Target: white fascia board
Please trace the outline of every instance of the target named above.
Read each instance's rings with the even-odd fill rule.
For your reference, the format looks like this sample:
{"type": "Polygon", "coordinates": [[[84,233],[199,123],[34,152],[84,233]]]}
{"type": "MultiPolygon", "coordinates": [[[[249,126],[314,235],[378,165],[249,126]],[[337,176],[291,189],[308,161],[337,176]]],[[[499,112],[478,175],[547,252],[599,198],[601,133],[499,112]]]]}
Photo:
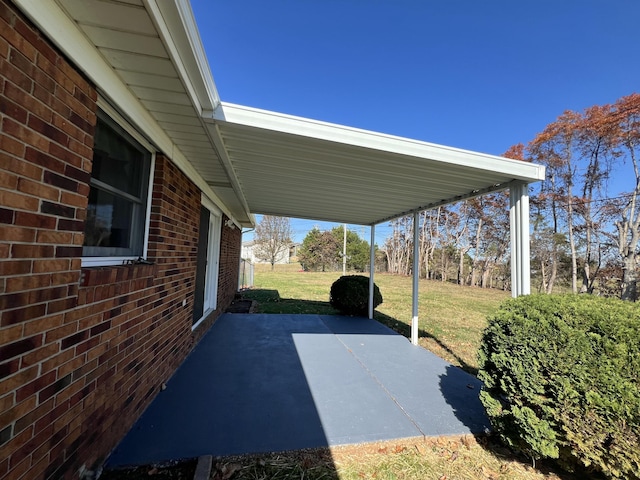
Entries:
{"type": "Polygon", "coordinates": [[[54,1],[32,0],[12,0],[65,55],[92,80],[100,92],[154,145],[174,162],[187,176],[221,208],[228,217],[233,217],[230,211],[213,191],[147,110],[127,87],[86,36],[80,31],[78,27],[54,1]]]}
{"type": "Polygon", "coordinates": [[[173,62],[193,103],[202,117],[210,117],[221,102],[210,69],[208,61],[199,33],[192,9],[188,0],[144,0],[145,6],[155,24],[173,62]]]}
{"type": "Polygon", "coordinates": [[[544,180],[545,176],[544,166],[498,156],[481,153],[370,131],[304,118],[222,102],[220,107],[215,112],[214,119],[225,122],[339,143],[435,161],[479,170],[492,171],[526,182],[534,182],[544,180]]]}

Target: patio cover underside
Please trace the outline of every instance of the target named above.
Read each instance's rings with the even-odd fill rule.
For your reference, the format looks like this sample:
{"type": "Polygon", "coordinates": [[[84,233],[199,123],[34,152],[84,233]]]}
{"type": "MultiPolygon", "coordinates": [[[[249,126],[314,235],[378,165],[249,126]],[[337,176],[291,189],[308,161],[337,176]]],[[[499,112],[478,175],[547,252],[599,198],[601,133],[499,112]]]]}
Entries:
{"type": "Polygon", "coordinates": [[[399,216],[507,188],[515,181],[527,183],[539,180],[542,174],[539,166],[524,162],[331,124],[223,103],[208,125],[212,138],[216,139],[217,149],[226,165],[235,191],[246,203],[246,208],[253,214],[265,214],[364,225],[374,225],[399,216]]]}

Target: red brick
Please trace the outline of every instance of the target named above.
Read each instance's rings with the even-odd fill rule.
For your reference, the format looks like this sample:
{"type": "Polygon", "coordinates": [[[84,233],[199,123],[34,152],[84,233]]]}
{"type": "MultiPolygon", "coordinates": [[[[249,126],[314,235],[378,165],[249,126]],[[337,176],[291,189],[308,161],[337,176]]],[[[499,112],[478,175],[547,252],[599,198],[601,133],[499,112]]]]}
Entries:
{"type": "Polygon", "coordinates": [[[26,336],[46,332],[62,325],[63,319],[64,318],[62,314],[57,315],[53,315],[38,319],[30,321],[24,324],[24,335],[26,336]]]}
{"type": "Polygon", "coordinates": [[[33,265],[33,273],[48,273],[64,271],[69,270],[70,265],[70,261],[67,259],[47,259],[43,260],[34,260],[33,265]]]}
{"type": "Polygon", "coordinates": [[[25,148],[24,143],[5,135],[0,132],[0,151],[4,151],[16,156],[21,157],[24,155],[25,148]]]}
{"type": "Polygon", "coordinates": [[[16,189],[18,181],[18,177],[12,173],[4,171],[0,171],[0,187],[8,189],[16,189]]]}
{"type": "Polygon", "coordinates": [[[76,283],[79,281],[80,271],[74,271],[72,272],[67,272],[51,273],[51,285],[54,286],[66,284],[76,283]]]}
{"type": "Polygon", "coordinates": [[[15,220],[15,211],[10,209],[0,208],[0,223],[7,224],[13,224],[15,220]]]}
{"type": "Polygon", "coordinates": [[[14,224],[19,226],[23,226],[44,229],[54,229],[58,220],[54,217],[50,216],[18,211],[20,212],[16,212],[14,224]]]}
{"type": "MultiPolygon", "coordinates": [[[[45,89],[52,91],[55,89],[55,82],[45,71],[40,68],[35,68],[33,75],[33,80],[45,89]]],[[[44,120],[50,120],[49,118],[44,120]]]]}
{"type": "Polygon", "coordinates": [[[0,346],[0,362],[21,355],[34,349],[42,345],[42,335],[38,335],[22,339],[15,342],[0,346]]]}
{"type": "Polygon", "coordinates": [[[51,446],[46,442],[41,448],[33,452],[32,459],[32,466],[30,467],[29,474],[36,478],[40,477],[46,470],[50,464],[50,458],[48,454],[48,450],[51,446]],[[36,456],[36,451],[39,452],[43,451],[42,456],[36,456]]]}
{"type": "Polygon", "coordinates": [[[12,310],[6,310],[2,312],[0,324],[3,326],[11,325],[34,319],[45,315],[47,308],[47,304],[39,304],[37,305],[30,305],[25,307],[12,310]]]}
{"type": "Polygon", "coordinates": [[[81,142],[74,139],[70,139],[69,144],[69,149],[73,152],[84,158],[88,159],[92,158],[93,146],[93,142],[88,140],[87,144],[81,142]]]}
{"type": "MultiPolygon", "coordinates": [[[[0,241],[15,242],[34,242],[36,234],[36,229],[15,226],[5,225],[0,230],[0,241]]],[[[1,191],[0,194],[1,197],[1,191]]]]}
{"type": "Polygon", "coordinates": [[[32,290],[49,286],[51,285],[51,277],[50,273],[45,275],[35,275],[6,278],[5,291],[8,293],[16,292],[26,290],[32,290]]]}
{"type": "Polygon", "coordinates": [[[27,146],[25,155],[25,159],[33,163],[53,172],[63,173],[65,165],[63,161],[41,150],[27,146]]]}
{"type": "Polygon", "coordinates": [[[9,50],[9,45],[1,36],[0,39],[0,58],[4,59],[8,58],[9,50]]]}
{"type": "Polygon", "coordinates": [[[37,303],[44,302],[52,300],[56,300],[68,296],[73,296],[77,295],[76,286],[72,285],[63,285],[44,289],[29,291],[30,297],[30,303],[37,303]]]}
{"type": "Polygon", "coordinates": [[[48,231],[38,231],[37,236],[37,242],[43,244],[48,244],[67,245],[72,243],[73,238],[73,234],[68,232],[48,231]]]}
{"type": "Polygon", "coordinates": [[[60,312],[71,309],[77,306],[77,297],[69,297],[67,298],[49,302],[47,306],[47,314],[52,314],[60,312]]]}
{"type": "Polygon", "coordinates": [[[57,372],[53,371],[46,374],[40,376],[31,382],[19,388],[16,392],[16,400],[19,402],[38,392],[49,385],[55,381],[57,372]]]}
{"type": "Polygon", "coordinates": [[[38,374],[38,367],[34,366],[27,369],[20,370],[17,374],[11,376],[4,379],[0,381],[0,397],[8,392],[15,390],[19,387],[37,378],[38,374]]]}
{"type": "MultiPolygon", "coordinates": [[[[3,362],[5,363],[0,363],[0,379],[7,377],[15,373],[19,370],[20,364],[20,358],[16,358],[9,361],[3,362]]],[[[2,427],[2,425],[7,425],[0,420],[0,430],[2,427]]]]}
{"type": "Polygon", "coordinates": [[[78,186],[78,182],[69,178],[55,173],[48,170],[44,172],[43,179],[44,182],[58,188],[71,191],[76,193],[78,186]]]}
{"type": "MultiPolygon", "coordinates": [[[[41,374],[47,373],[52,370],[58,369],[58,375],[63,376],[70,371],[74,370],[63,371],[65,363],[74,358],[74,352],[71,350],[67,350],[61,352],[53,357],[49,359],[44,361],[41,365],[41,374]]],[[[79,361],[81,363],[85,362],[83,357],[77,357],[75,360],[79,361]]]]}
{"type": "Polygon", "coordinates": [[[76,194],[66,191],[61,192],[60,202],[63,204],[75,207],[82,208],[86,208],[88,201],[87,195],[80,194],[76,194]]]}
{"type": "Polygon", "coordinates": [[[20,178],[18,182],[18,190],[21,192],[54,201],[58,201],[60,198],[60,189],[38,182],[25,178],[20,178]]]}
{"type": "Polygon", "coordinates": [[[23,333],[23,329],[22,325],[13,325],[4,327],[0,331],[1,337],[3,341],[3,344],[7,343],[11,343],[22,339],[27,335],[23,333]]]}
{"type": "Polygon", "coordinates": [[[3,129],[4,133],[18,140],[20,140],[27,144],[29,144],[40,150],[44,151],[48,150],[50,141],[38,133],[18,123],[9,117],[5,117],[3,120],[3,129]]]}
{"type": "Polygon", "coordinates": [[[62,338],[61,345],[61,349],[66,349],[79,343],[87,339],[89,334],[88,329],[83,331],[79,332],[63,339],[62,338]]]}
{"type": "Polygon", "coordinates": [[[19,16],[14,19],[14,26],[16,33],[19,33],[19,41],[13,43],[13,46],[27,57],[30,62],[34,63],[37,53],[37,51],[34,46],[29,40],[34,38],[35,34],[19,16]]]}
{"type": "MultiPolygon", "coordinates": [[[[63,160],[67,164],[69,164],[79,168],[83,165],[83,157],[80,156],[66,148],[54,143],[50,144],[49,152],[48,152],[51,157],[63,160]]],[[[63,170],[59,172],[63,174],[63,170]]],[[[88,158],[91,159],[92,157],[88,158]]]]}
{"type": "Polygon", "coordinates": [[[9,82],[5,86],[5,96],[16,104],[21,106],[28,110],[31,115],[36,115],[46,121],[50,121],[52,114],[51,109],[46,105],[33,97],[27,92],[27,91],[9,82]]]}
{"type": "Polygon", "coordinates": [[[67,337],[74,333],[78,330],[78,323],[69,323],[53,329],[48,331],[46,334],[45,342],[48,343],[58,340],[62,338],[67,337]]]}
{"type": "Polygon", "coordinates": [[[69,135],[50,123],[46,122],[35,116],[29,116],[28,126],[35,131],[41,134],[55,142],[64,146],[67,146],[69,142],[69,135]]]}
{"type": "MultiPolygon", "coordinates": [[[[10,100],[10,99],[0,94],[0,112],[12,118],[20,123],[25,123],[27,119],[28,113],[23,107],[10,100]]],[[[0,60],[0,69],[2,68],[3,64],[0,60]]]]}
{"type": "Polygon", "coordinates": [[[39,200],[34,197],[15,192],[3,191],[0,190],[0,204],[6,207],[32,211],[37,211],[39,206],[39,200]]]}
{"type": "Polygon", "coordinates": [[[4,261],[0,261],[0,276],[4,276],[19,275],[24,274],[31,273],[32,264],[31,260],[6,260],[4,261]]]}
{"type": "MultiPolygon", "coordinates": [[[[50,428],[39,432],[34,432],[35,434],[32,438],[27,441],[23,446],[15,451],[12,456],[11,461],[20,462],[24,458],[29,458],[32,465],[31,455],[34,450],[45,442],[46,442],[53,432],[53,428],[50,428]]],[[[30,468],[29,475],[33,475],[33,471],[30,468]]]]}
{"type": "Polygon", "coordinates": [[[60,347],[58,343],[54,343],[52,344],[45,345],[23,356],[21,360],[21,368],[23,368],[40,363],[44,360],[48,359],[56,354],[60,351],[60,347]]]}
{"type": "MultiPolygon", "coordinates": [[[[14,84],[18,88],[26,92],[30,92],[33,87],[33,80],[29,74],[27,74],[15,65],[13,65],[11,61],[4,61],[0,62],[0,66],[8,81],[14,84]]],[[[26,123],[22,117],[12,117],[15,118],[22,123],[26,123]]],[[[15,50],[13,50],[10,55],[15,59],[16,57],[15,50]]]]}
{"type": "MultiPolygon", "coordinates": [[[[49,245],[27,244],[15,244],[12,246],[11,253],[13,258],[46,258],[54,256],[55,250],[53,246],[49,245]]],[[[32,270],[34,273],[36,272],[32,270]]]]}
{"type": "MultiPolygon", "coordinates": [[[[29,162],[21,160],[17,158],[2,154],[3,144],[2,146],[3,136],[0,132],[0,168],[4,169],[35,180],[41,179],[42,175],[42,169],[39,167],[29,162]]],[[[19,143],[23,153],[24,151],[24,144],[19,143]]],[[[22,153],[16,153],[16,155],[21,156],[24,154],[22,153]]]]}

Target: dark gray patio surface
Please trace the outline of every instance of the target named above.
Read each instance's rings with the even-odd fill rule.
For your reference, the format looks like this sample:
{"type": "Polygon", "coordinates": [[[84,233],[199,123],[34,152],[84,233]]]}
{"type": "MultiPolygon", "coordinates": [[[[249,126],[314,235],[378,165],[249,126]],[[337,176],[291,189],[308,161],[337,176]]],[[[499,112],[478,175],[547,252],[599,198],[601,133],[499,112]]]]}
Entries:
{"type": "Polygon", "coordinates": [[[489,424],[478,398],[481,382],[375,321],[361,318],[310,315],[224,314],[213,326],[112,454],[107,464],[111,467],[206,455],[223,455],[287,450],[417,437],[479,433],[488,429],[489,424]]]}

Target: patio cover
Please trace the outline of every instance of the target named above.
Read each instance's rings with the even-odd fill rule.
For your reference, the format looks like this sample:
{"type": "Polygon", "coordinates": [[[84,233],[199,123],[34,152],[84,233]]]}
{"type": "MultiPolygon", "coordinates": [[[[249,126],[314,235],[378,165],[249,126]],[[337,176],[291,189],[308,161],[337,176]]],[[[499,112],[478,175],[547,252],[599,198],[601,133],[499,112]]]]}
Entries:
{"type": "Polygon", "coordinates": [[[544,179],[544,167],[534,164],[262,110],[225,103],[220,100],[188,0],[130,0],[119,2],[96,0],[13,0],[98,88],[100,108],[127,119],[159,151],[168,156],[234,223],[245,228],[255,226],[254,214],[267,214],[372,226],[372,244],[375,225],[393,218],[507,188],[511,193],[512,281],[514,295],[529,293],[529,213],[527,184],[544,179]]]}
{"type": "Polygon", "coordinates": [[[514,182],[527,183],[544,179],[544,168],[538,165],[434,144],[221,102],[213,116],[206,123],[229,174],[234,188],[252,213],[294,217],[363,225],[373,225],[404,215],[510,187],[514,182]]]}

